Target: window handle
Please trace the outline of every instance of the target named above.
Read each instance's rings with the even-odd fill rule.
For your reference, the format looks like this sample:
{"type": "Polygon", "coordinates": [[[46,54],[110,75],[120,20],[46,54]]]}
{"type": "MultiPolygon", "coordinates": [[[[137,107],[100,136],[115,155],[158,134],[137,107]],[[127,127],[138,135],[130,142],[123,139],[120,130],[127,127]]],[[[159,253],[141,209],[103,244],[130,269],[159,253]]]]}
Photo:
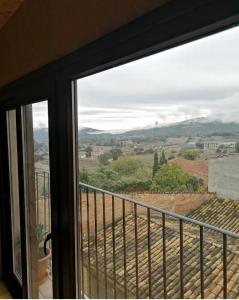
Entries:
{"type": "Polygon", "coordinates": [[[48,252],[47,254],[47,250],[46,245],[49,240],[52,239],[53,235],[54,234],[50,233],[46,236],[46,239],[44,241],[44,253],[47,257],[48,252]]]}

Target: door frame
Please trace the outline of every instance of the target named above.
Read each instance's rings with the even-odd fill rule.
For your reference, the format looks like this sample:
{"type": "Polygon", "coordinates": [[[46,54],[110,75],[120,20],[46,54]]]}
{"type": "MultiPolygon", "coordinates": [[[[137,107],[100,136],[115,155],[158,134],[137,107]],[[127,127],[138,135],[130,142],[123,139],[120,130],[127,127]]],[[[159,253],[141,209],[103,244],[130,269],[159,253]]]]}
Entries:
{"type": "MultiPolygon", "coordinates": [[[[8,288],[14,297],[21,298],[28,298],[29,282],[27,251],[26,212],[26,203],[24,177],[24,144],[22,132],[23,121],[23,115],[22,106],[48,100],[49,138],[49,155],[50,171],[51,207],[51,217],[53,238],[52,241],[52,262],[53,284],[53,294],[54,298],[64,298],[64,287],[67,282],[75,287],[75,282],[65,274],[69,274],[68,268],[73,266],[75,275],[75,256],[73,252],[69,257],[70,249],[74,249],[75,238],[71,239],[71,243],[67,243],[68,249],[65,242],[73,232],[67,230],[68,223],[72,221],[72,213],[76,208],[70,209],[68,203],[76,203],[75,192],[71,185],[67,185],[67,190],[63,182],[69,182],[67,178],[71,172],[69,166],[73,166],[74,162],[73,157],[73,146],[69,139],[69,131],[72,131],[71,120],[73,102],[65,101],[66,93],[64,95],[62,101],[66,106],[56,109],[56,102],[55,81],[50,78],[46,78],[45,80],[18,95],[11,101],[4,101],[5,105],[0,111],[0,127],[1,141],[0,161],[2,162],[0,170],[0,188],[2,195],[1,203],[2,219],[3,260],[3,278],[8,288]],[[6,112],[16,108],[17,122],[17,141],[19,192],[21,233],[22,267],[22,289],[18,281],[14,281],[12,248],[10,192],[7,133],[6,112]],[[66,219],[62,207],[67,205],[66,210],[71,212],[69,216],[70,220],[66,219]],[[72,264],[64,264],[61,260],[71,260],[72,264]],[[66,126],[68,128],[67,132],[63,130],[66,126]],[[67,195],[69,201],[65,201],[67,195]],[[72,157],[68,154],[72,152],[72,157]],[[61,272],[65,268],[64,274],[61,272]],[[69,114],[64,113],[68,110],[69,114]],[[69,161],[64,158],[68,157],[69,161]]],[[[71,295],[73,299],[76,295],[75,288],[71,288],[72,292],[71,295]]],[[[77,178],[71,177],[72,183],[77,178]]]]}
{"type": "MultiPolygon", "coordinates": [[[[13,258],[12,228],[11,213],[10,185],[9,161],[8,156],[8,146],[7,123],[7,119],[6,112],[0,112],[0,128],[1,142],[0,157],[1,161],[0,176],[0,180],[2,200],[0,203],[0,208],[3,213],[1,215],[1,222],[2,252],[2,276],[5,283],[12,295],[16,298],[23,298],[23,290],[21,285],[14,273],[13,258]]],[[[25,279],[23,275],[22,278],[22,285],[24,286],[25,279]]],[[[20,226],[22,226],[22,217],[20,214],[20,226]]],[[[22,276],[25,272],[23,268],[24,268],[22,263],[22,276]]],[[[21,243],[21,253],[23,250],[23,243],[21,243]]],[[[21,241],[23,236],[21,231],[21,241]]],[[[19,206],[20,204],[20,196],[19,198],[19,206]]],[[[21,258],[24,260],[24,257],[21,258]]]]}
{"type": "MultiPolygon", "coordinates": [[[[49,110],[49,138],[51,162],[50,161],[51,176],[52,211],[53,248],[55,258],[53,268],[56,278],[54,282],[54,297],[63,298],[76,298],[76,276],[76,226],[74,218],[76,217],[76,189],[77,181],[74,154],[76,150],[77,135],[74,121],[76,109],[76,102],[72,80],[76,79],[114,67],[179,45],[223,30],[239,22],[239,15],[238,0],[172,0],[163,6],[154,10],[146,15],[137,19],[90,44],[4,87],[0,91],[0,116],[6,110],[38,100],[50,95],[49,110]],[[44,90],[48,92],[44,96],[44,90]]],[[[6,165],[3,173],[1,169],[1,192],[6,184],[6,165]]],[[[4,141],[4,126],[1,126],[1,137],[4,141]]],[[[5,203],[8,193],[4,193],[1,200],[5,203]]],[[[1,156],[0,164],[4,166],[5,162],[1,156]]]]}

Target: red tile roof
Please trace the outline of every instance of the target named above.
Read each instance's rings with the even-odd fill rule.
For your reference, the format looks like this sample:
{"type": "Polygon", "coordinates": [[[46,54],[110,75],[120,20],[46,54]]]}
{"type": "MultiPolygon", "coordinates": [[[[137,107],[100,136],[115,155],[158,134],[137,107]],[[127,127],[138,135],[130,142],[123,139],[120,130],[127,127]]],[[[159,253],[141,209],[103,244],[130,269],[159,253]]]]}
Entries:
{"type": "MultiPolygon", "coordinates": [[[[114,260],[115,262],[115,273],[118,291],[124,291],[125,277],[126,276],[127,292],[130,297],[135,297],[136,293],[136,271],[135,248],[135,220],[133,215],[129,214],[126,218],[125,224],[126,228],[126,274],[124,272],[124,259],[123,226],[123,219],[118,220],[115,225],[115,261],[113,256],[112,226],[108,226],[106,230],[106,262],[104,258],[104,233],[101,229],[97,234],[97,261],[96,256],[94,238],[90,242],[90,254],[91,268],[94,269],[98,260],[98,266],[101,277],[106,275],[103,272],[105,264],[107,268],[107,278],[111,281],[114,277],[114,260]]],[[[200,298],[200,261],[199,232],[195,227],[185,224],[183,238],[183,270],[184,294],[185,298],[200,298]]],[[[223,276],[222,245],[217,243],[218,239],[213,240],[212,233],[208,233],[210,239],[206,238],[207,232],[205,232],[204,250],[205,294],[206,298],[223,298],[223,276]]],[[[166,224],[166,265],[167,275],[166,282],[168,298],[180,298],[180,241],[178,227],[178,223],[172,222],[169,219],[166,224]]],[[[151,219],[150,225],[151,237],[151,298],[163,298],[163,263],[162,222],[161,218],[151,219]]],[[[149,274],[148,237],[148,225],[146,215],[141,215],[137,217],[138,228],[138,285],[140,298],[149,298],[149,274]]],[[[230,248],[228,252],[227,260],[228,264],[228,298],[239,298],[239,252],[230,248]]],[[[88,257],[88,247],[85,235],[83,248],[84,254],[84,263],[87,267],[88,257]]]]}

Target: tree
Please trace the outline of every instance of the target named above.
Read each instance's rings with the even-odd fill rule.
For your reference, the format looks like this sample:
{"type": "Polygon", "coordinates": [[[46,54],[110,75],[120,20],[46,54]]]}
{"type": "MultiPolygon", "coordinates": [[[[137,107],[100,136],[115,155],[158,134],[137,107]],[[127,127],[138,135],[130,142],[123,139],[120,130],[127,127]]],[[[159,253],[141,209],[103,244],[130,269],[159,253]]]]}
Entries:
{"type": "Polygon", "coordinates": [[[236,143],[235,148],[236,152],[239,153],[239,143],[236,143]]]}
{"type": "Polygon", "coordinates": [[[221,154],[226,154],[227,152],[227,150],[224,145],[221,145],[217,148],[216,153],[221,154]]]}
{"type": "Polygon", "coordinates": [[[134,152],[138,155],[145,153],[144,152],[144,148],[140,147],[138,148],[137,146],[134,150],[134,152]]]}
{"type": "Polygon", "coordinates": [[[82,168],[82,171],[81,169],[79,173],[80,177],[80,181],[84,183],[89,183],[89,174],[86,168],[82,168]]]}
{"type": "Polygon", "coordinates": [[[162,165],[155,175],[152,182],[151,189],[152,191],[157,192],[192,192],[200,190],[202,183],[201,179],[192,176],[186,172],[179,166],[175,163],[169,163],[171,164],[166,164],[162,165]]]}
{"type": "Polygon", "coordinates": [[[85,149],[86,155],[87,158],[91,157],[92,153],[93,150],[91,146],[87,146],[85,149]]]}
{"type": "Polygon", "coordinates": [[[100,164],[104,165],[108,165],[109,163],[109,159],[112,157],[111,154],[112,153],[106,152],[102,154],[98,157],[98,159],[100,163],[100,164]]]}
{"type": "Polygon", "coordinates": [[[113,161],[114,160],[116,160],[120,157],[118,156],[122,156],[123,153],[122,153],[121,149],[117,148],[113,148],[110,150],[110,154],[111,153],[113,161]]]}
{"type": "Polygon", "coordinates": [[[164,150],[162,150],[160,159],[159,164],[160,167],[165,164],[167,164],[167,160],[165,156],[164,150]]]}
{"type": "Polygon", "coordinates": [[[155,151],[154,155],[153,170],[153,178],[157,172],[159,168],[158,155],[157,151],[155,151]]]}
{"type": "Polygon", "coordinates": [[[116,173],[117,173],[118,177],[124,175],[122,176],[126,176],[134,174],[141,168],[143,167],[143,165],[141,161],[133,159],[131,159],[127,157],[121,157],[116,161],[112,161],[111,164],[106,168],[116,173]]]}
{"type": "Polygon", "coordinates": [[[192,190],[193,191],[198,191],[202,189],[203,185],[203,180],[202,178],[198,178],[195,176],[191,176],[190,180],[189,178],[188,188],[190,188],[191,186],[192,190]]]}
{"type": "Polygon", "coordinates": [[[168,160],[172,160],[176,157],[172,154],[170,154],[168,158],[168,160]]]}
{"type": "Polygon", "coordinates": [[[48,184],[43,184],[42,189],[42,191],[41,196],[46,197],[48,197],[49,193],[48,184]]]}
{"type": "Polygon", "coordinates": [[[188,150],[183,152],[183,157],[188,160],[197,160],[195,159],[199,157],[199,152],[195,150],[188,150]]]}

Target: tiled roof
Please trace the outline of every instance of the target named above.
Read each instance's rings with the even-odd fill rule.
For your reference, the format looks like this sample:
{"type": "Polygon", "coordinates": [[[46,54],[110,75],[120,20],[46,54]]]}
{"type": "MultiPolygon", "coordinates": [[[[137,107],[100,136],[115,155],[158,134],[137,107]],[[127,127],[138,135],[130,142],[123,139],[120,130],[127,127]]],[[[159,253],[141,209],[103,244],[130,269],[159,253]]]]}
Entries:
{"type": "MultiPolygon", "coordinates": [[[[189,226],[185,226],[183,238],[184,276],[184,294],[185,298],[200,298],[200,251],[198,233],[190,233],[189,226]]],[[[223,298],[223,275],[222,252],[222,246],[210,241],[205,241],[204,246],[205,298],[223,298]]],[[[178,230],[166,225],[166,260],[167,280],[166,282],[168,298],[180,298],[180,242],[178,230]]],[[[161,218],[153,218],[150,223],[151,237],[151,298],[163,298],[163,251],[161,218]]],[[[146,215],[141,215],[137,217],[138,229],[138,258],[139,298],[149,298],[148,246],[148,227],[146,215]]],[[[90,253],[91,268],[95,269],[98,260],[98,268],[101,276],[104,275],[104,268],[105,262],[107,267],[107,276],[113,280],[114,276],[113,250],[112,233],[112,226],[108,226],[106,230],[106,263],[104,259],[104,235],[102,229],[97,233],[97,261],[96,257],[95,244],[93,240],[90,243],[91,255],[90,253]]],[[[126,217],[125,225],[126,227],[126,262],[127,270],[126,275],[127,291],[133,298],[136,294],[136,273],[135,250],[135,227],[134,218],[131,214],[126,217]]],[[[124,290],[124,265],[123,222],[121,218],[115,225],[115,272],[118,289],[124,290]]],[[[239,254],[234,251],[228,250],[228,298],[239,298],[239,254]]],[[[84,263],[87,267],[87,240],[85,240],[83,245],[84,259],[84,263]]]]}
{"type": "Polygon", "coordinates": [[[189,217],[215,226],[221,228],[234,232],[239,233],[239,201],[227,199],[214,198],[205,202],[195,209],[188,214],[189,217]]]}

